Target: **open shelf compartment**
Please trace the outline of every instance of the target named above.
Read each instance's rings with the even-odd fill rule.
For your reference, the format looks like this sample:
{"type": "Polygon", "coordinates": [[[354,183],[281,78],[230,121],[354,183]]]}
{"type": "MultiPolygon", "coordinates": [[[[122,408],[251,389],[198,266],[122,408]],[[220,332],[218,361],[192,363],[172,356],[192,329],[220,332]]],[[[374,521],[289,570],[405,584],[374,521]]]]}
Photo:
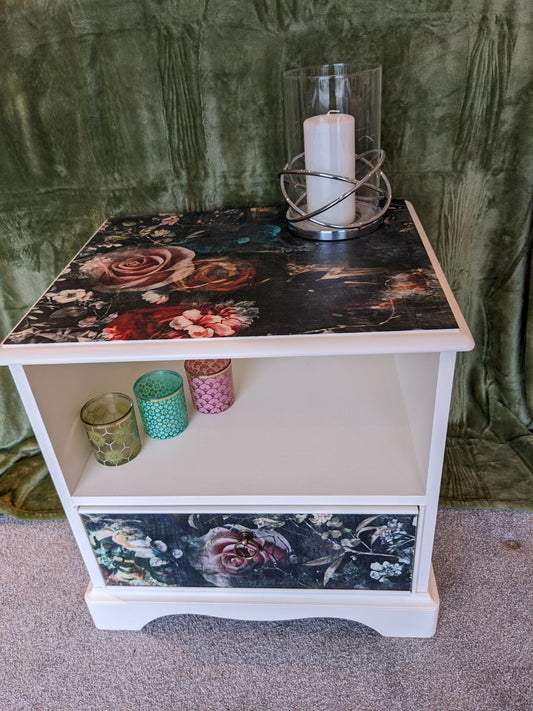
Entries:
{"type": "Polygon", "coordinates": [[[185,374],[182,361],[73,364],[24,366],[25,372],[74,505],[181,505],[238,504],[245,498],[247,505],[297,501],[299,506],[340,503],[349,506],[352,498],[360,504],[419,504],[425,495],[439,358],[435,353],[418,354],[295,358],[233,359],[236,400],[231,409],[216,415],[203,415],[193,409],[185,381],[190,426],[176,438],[156,441],[144,435],[141,453],[131,462],[116,468],[99,465],[93,458],[79,420],[79,410],[85,401],[102,392],[117,391],[131,394],[136,377],[153,369],[168,368],[185,374]]]}

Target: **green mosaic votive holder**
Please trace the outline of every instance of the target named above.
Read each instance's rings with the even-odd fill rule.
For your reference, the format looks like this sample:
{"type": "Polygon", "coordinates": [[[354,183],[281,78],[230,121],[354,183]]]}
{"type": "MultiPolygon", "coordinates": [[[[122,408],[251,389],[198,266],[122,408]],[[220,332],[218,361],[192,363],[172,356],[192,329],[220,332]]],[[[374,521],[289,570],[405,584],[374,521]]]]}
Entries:
{"type": "Polygon", "coordinates": [[[140,377],[135,383],[133,388],[137,403],[147,435],[156,439],[167,439],[179,435],[188,426],[188,419],[182,377],[176,372],[168,370],[151,371],[140,377]]]}
{"type": "Polygon", "coordinates": [[[98,462],[106,466],[118,466],[126,463],[135,458],[141,449],[141,443],[133,403],[127,395],[120,393],[107,393],[94,397],[83,406],[80,412],[80,418],[86,432],[93,454],[98,462]]]}

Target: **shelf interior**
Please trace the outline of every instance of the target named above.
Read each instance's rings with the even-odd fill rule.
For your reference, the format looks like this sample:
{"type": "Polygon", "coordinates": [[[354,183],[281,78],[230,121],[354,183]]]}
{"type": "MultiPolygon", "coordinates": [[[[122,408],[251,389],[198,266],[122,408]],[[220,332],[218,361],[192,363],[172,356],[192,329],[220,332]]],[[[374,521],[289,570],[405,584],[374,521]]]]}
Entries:
{"type": "Polygon", "coordinates": [[[233,359],[236,401],[228,411],[212,416],[194,411],[185,385],[190,424],[182,434],[170,440],[154,440],[145,436],[137,409],[137,416],[143,436],[142,452],[132,462],[118,467],[105,467],[94,461],[78,417],[81,406],[91,397],[107,391],[121,391],[133,397],[133,383],[140,374],[165,367],[184,374],[183,362],[103,363],[25,366],[25,370],[71,496],[78,505],[133,503],[161,503],[162,499],[204,502],[208,500],[280,497],[336,497],[341,501],[345,497],[419,497],[424,495],[438,366],[438,354],[425,354],[290,358],[233,359]]]}

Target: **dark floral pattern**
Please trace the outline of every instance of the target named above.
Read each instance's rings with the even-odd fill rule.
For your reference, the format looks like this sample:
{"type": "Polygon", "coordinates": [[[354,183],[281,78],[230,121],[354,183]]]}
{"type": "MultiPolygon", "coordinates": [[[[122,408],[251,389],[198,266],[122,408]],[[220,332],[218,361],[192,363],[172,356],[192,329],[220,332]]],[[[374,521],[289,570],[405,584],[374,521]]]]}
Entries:
{"type": "Polygon", "coordinates": [[[195,255],[191,250],[181,247],[164,246],[158,247],[154,246],[147,248],[134,248],[114,250],[104,254],[100,254],[81,264],[81,273],[87,275],[93,282],[93,288],[98,291],[112,292],[121,290],[132,291],[144,291],[161,287],[188,276],[195,268],[192,261],[195,255]]]}
{"type": "Polygon", "coordinates": [[[8,337],[5,344],[199,338],[409,330],[454,329],[458,327],[404,202],[394,200],[379,230],[360,238],[343,242],[310,242],[294,236],[285,227],[284,210],[271,208],[116,218],[107,220],[8,337]]]}
{"type": "Polygon", "coordinates": [[[240,515],[182,514],[83,514],[82,518],[105,581],[108,585],[287,588],[316,589],[326,588],[384,590],[407,590],[411,588],[417,517],[411,514],[308,514],[244,514],[240,515]],[[249,531],[251,542],[242,542],[239,533],[249,531]]]}
{"type": "Polygon", "coordinates": [[[104,337],[108,340],[130,340],[200,338],[222,337],[234,335],[251,323],[258,310],[248,302],[238,303],[228,302],[222,305],[212,304],[182,304],[178,307],[174,306],[162,306],[155,308],[136,309],[117,316],[104,327],[104,337]]]}
{"type": "Polygon", "coordinates": [[[174,288],[178,289],[199,291],[204,290],[213,292],[231,292],[254,283],[256,275],[255,267],[249,261],[241,259],[226,259],[220,257],[195,260],[193,267],[189,276],[175,283],[174,288]]]}

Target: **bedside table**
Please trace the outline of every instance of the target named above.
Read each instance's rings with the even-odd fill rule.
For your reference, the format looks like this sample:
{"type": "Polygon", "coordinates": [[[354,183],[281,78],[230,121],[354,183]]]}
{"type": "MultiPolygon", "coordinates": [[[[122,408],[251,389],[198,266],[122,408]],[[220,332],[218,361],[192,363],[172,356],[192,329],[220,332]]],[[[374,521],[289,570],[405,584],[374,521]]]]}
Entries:
{"type": "Polygon", "coordinates": [[[393,636],[431,636],[435,631],[439,605],[431,559],[456,352],[472,349],[473,340],[411,204],[395,199],[380,229],[356,240],[327,243],[305,241],[286,231],[282,209],[254,209],[112,218],[106,221],[3,342],[0,361],[10,368],[90,576],[86,601],[96,626],[103,629],[138,629],[158,616],[183,613],[266,620],[322,616],[351,618],[393,636]],[[135,379],[150,370],[169,369],[183,373],[185,359],[232,358],[236,403],[217,415],[196,412],[188,398],[189,426],[179,436],[163,441],[143,437],[141,453],[133,460],[118,467],[105,467],[94,460],[78,417],[81,406],[94,395],[112,391],[132,395],[135,379]]]}

